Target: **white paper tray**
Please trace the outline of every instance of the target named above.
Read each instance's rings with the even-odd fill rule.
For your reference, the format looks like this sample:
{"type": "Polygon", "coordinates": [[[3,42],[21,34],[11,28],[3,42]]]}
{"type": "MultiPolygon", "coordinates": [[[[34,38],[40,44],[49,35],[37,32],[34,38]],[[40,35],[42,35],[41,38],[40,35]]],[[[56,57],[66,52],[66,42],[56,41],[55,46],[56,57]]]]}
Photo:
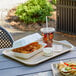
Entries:
{"type": "Polygon", "coordinates": [[[3,51],[3,54],[7,56],[20,62],[28,65],[35,65],[50,59],[57,56],[70,51],[73,47],[73,46],[63,43],[59,42],[54,40],[53,43],[53,45],[62,45],[64,49],[60,52],[56,53],[55,53],[52,55],[48,57],[44,56],[43,57],[43,52],[41,52],[36,55],[35,55],[32,57],[28,59],[22,59],[14,56],[11,50],[7,50],[3,51]]]}

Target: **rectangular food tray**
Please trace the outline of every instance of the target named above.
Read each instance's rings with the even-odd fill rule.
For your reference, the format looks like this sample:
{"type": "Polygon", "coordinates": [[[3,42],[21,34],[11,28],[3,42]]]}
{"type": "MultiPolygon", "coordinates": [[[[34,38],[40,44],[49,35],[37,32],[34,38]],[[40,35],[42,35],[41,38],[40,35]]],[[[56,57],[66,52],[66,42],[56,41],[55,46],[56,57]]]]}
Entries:
{"type": "Polygon", "coordinates": [[[42,51],[39,53],[35,55],[28,59],[24,59],[20,58],[14,56],[12,51],[10,50],[12,49],[6,50],[5,51],[4,49],[3,54],[13,59],[25,64],[30,65],[35,65],[50,59],[62,54],[67,52],[72,51],[70,50],[74,47],[72,46],[64,43],[58,42],[60,41],[53,40],[53,45],[62,45],[63,46],[63,50],[57,53],[53,53],[55,54],[49,56],[49,57],[44,56],[42,51]]]}

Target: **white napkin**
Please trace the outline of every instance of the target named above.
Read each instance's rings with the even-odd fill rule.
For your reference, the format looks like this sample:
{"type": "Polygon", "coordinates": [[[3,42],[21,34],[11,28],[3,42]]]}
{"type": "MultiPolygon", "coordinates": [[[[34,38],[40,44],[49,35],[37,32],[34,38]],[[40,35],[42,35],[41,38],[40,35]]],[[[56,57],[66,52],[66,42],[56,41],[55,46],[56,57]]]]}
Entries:
{"type": "Polygon", "coordinates": [[[23,46],[24,46],[30,43],[38,40],[42,38],[42,37],[39,33],[36,33],[29,35],[16,41],[14,42],[13,47],[13,48],[17,48],[23,46]]]}

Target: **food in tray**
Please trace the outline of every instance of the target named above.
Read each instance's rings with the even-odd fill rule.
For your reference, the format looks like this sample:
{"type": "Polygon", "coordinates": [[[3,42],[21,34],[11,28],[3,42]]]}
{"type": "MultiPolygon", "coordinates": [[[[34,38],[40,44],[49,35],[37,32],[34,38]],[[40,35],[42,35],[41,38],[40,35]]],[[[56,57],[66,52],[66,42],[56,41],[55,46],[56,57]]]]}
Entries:
{"type": "Polygon", "coordinates": [[[60,71],[62,75],[63,74],[65,76],[76,76],[76,62],[62,62],[58,64],[59,73],[60,71]]]}
{"type": "Polygon", "coordinates": [[[13,52],[24,53],[26,54],[31,53],[41,48],[43,46],[37,42],[33,42],[25,46],[17,48],[12,50],[13,52]]]}

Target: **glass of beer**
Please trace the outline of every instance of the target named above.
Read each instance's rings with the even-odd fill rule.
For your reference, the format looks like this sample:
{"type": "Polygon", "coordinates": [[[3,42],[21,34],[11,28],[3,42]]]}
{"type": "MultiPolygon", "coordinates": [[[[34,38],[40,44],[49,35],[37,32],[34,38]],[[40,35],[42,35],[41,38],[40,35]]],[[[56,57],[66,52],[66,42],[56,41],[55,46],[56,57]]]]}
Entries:
{"type": "Polygon", "coordinates": [[[46,48],[47,47],[52,47],[53,38],[54,36],[55,29],[51,27],[47,27],[49,28],[41,28],[41,30],[40,30],[42,34],[43,38],[43,42],[47,44],[46,48]]]}

